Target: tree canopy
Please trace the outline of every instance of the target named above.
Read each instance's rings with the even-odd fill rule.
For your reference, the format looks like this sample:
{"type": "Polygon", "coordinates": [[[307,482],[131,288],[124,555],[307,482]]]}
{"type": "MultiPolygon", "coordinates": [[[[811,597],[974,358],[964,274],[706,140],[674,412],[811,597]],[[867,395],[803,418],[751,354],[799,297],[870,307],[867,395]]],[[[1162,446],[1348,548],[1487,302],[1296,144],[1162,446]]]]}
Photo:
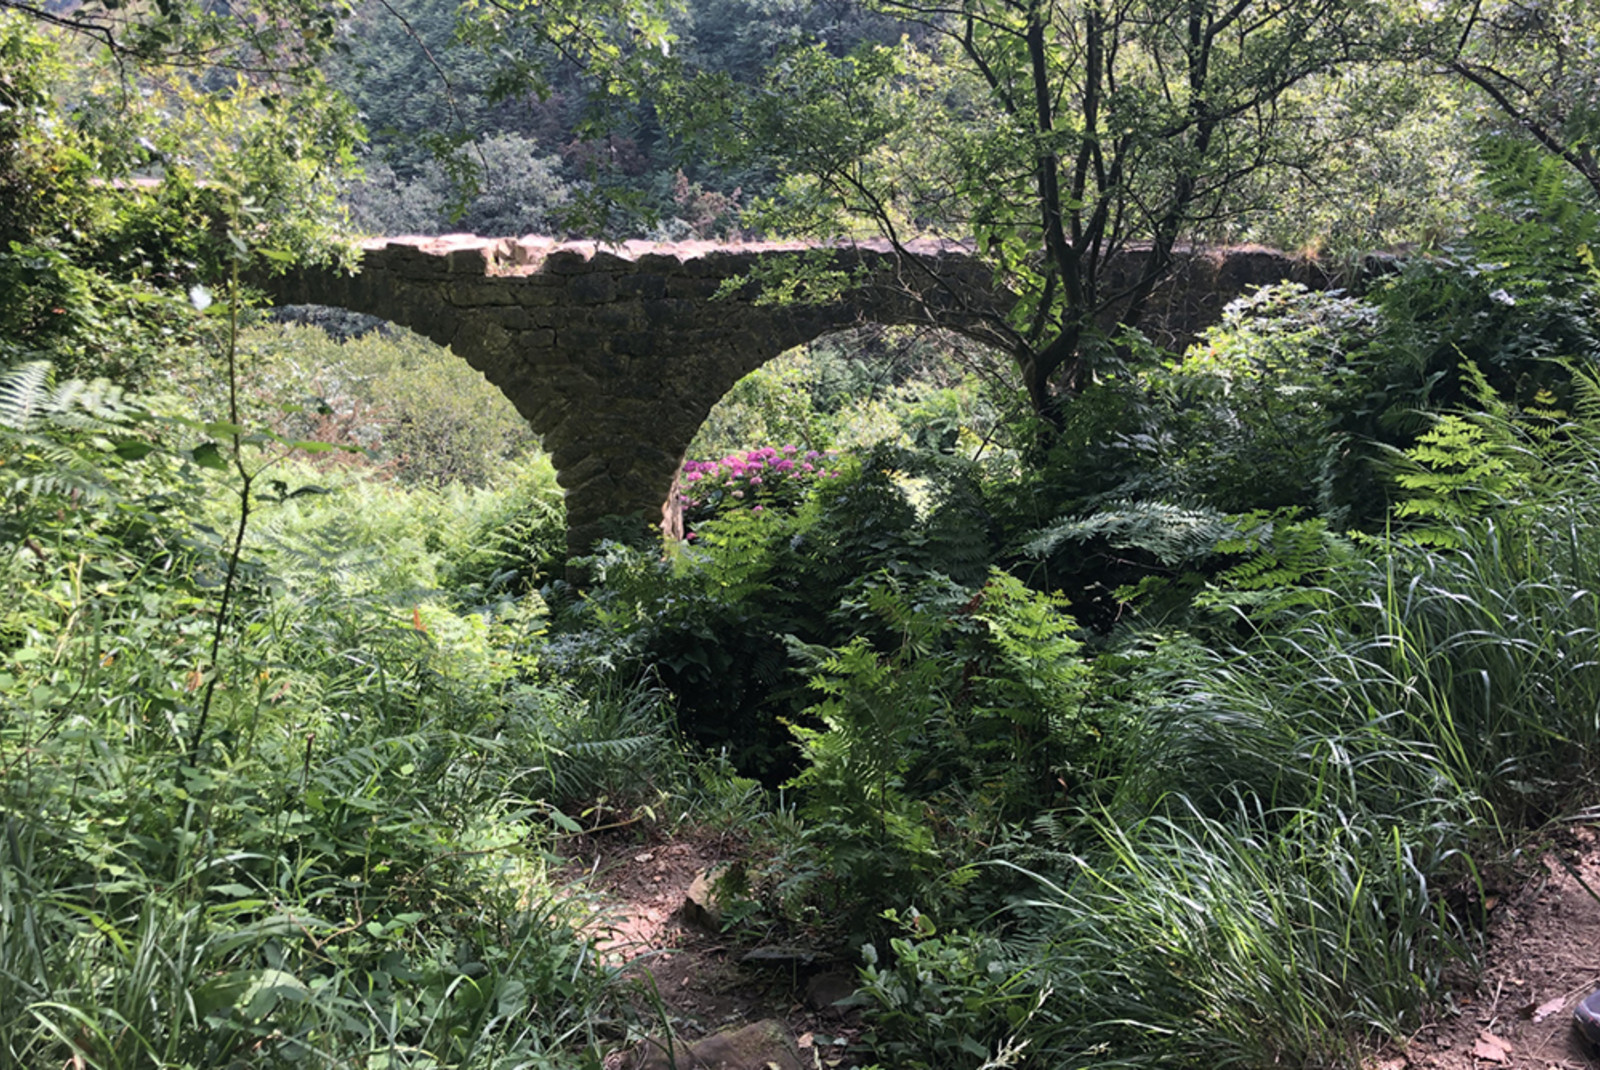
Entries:
{"type": "Polygon", "coordinates": [[[1412,18],[1388,3],[1131,2],[874,0],[869,9],[900,20],[907,30],[899,44],[864,46],[842,56],[820,40],[793,47],[758,80],[741,82],[724,72],[698,72],[673,87],[666,106],[675,128],[724,157],[752,154],[773,170],[782,187],[761,218],[767,226],[833,235],[875,232],[897,243],[932,234],[972,242],[1018,301],[1008,309],[990,309],[973,333],[1013,356],[1037,413],[1052,418],[1059,393],[1071,394],[1121,358],[1118,330],[1136,326],[1181,241],[1221,233],[1248,215],[1251,194],[1267,178],[1310,167],[1321,145],[1306,133],[1314,112],[1300,88],[1360,63],[1418,55],[1439,24],[1412,18]],[[1138,250],[1139,270],[1113,278],[1107,267],[1120,254],[1138,250]]]}

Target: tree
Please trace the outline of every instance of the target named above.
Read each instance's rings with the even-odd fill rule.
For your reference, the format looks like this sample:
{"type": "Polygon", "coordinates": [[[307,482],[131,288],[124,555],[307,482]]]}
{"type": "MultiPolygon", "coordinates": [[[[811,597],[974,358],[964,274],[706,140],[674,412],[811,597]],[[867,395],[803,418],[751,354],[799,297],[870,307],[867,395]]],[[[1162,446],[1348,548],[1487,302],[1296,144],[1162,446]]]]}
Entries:
{"type": "Polygon", "coordinates": [[[1600,198],[1600,161],[1595,154],[1595,142],[1600,139],[1600,83],[1595,74],[1600,65],[1600,4],[1594,0],[1473,0],[1445,57],[1445,68],[1481,91],[1502,129],[1529,138],[1570,166],[1596,196],[1600,198]]]}
{"type": "Polygon", "coordinates": [[[47,358],[66,376],[107,376],[132,389],[169,376],[204,324],[190,302],[191,286],[217,287],[246,254],[279,261],[328,249],[340,168],[354,135],[350,110],[309,74],[296,85],[234,70],[213,78],[184,64],[132,63],[126,54],[107,63],[104,49],[33,17],[0,7],[0,364],[47,358]]]}
{"type": "Polygon", "coordinates": [[[134,70],[156,66],[186,69],[198,75],[221,70],[290,81],[313,77],[318,63],[336,46],[336,31],[351,9],[345,0],[256,0],[214,3],[203,0],[159,0],[153,5],[115,0],[85,0],[81,3],[61,3],[56,0],[0,0],[0,10],[96,43],[121,67],[134,70]]]}
{"type": "Polygon", "coordinates": [[[985,301],[932,276],[918,282],[936,317],[1014,357],[1035,412],[1055,423],[1060,400],[1124,357],[1116,329],[1136,327],[1185,237],[1238,209],[1237,195],[1255,175],[1302,160],[1291,89],[1316,75],[1393,52],[1404,35],[1426,27],[1401,25],[1390,4],[1328,0],[1292,4],[1253,0],[865,0],[872,9],[902,18],[910,31],[900,45],[834,55],[820,42],[790,51],[760,85],[739,84],[724,73],[703,73],[677,84],[662,102],[676,127],[725,155],[755,146],[785,183],[786,196],[767,217],[769,224],[837,236],[876,232],[903,250],[912,237],[936,235],[973,242],[1013,300],[985,301]],[[1113,262],[1129,252],[1135,270],[1112,272],[1113,262]]]}

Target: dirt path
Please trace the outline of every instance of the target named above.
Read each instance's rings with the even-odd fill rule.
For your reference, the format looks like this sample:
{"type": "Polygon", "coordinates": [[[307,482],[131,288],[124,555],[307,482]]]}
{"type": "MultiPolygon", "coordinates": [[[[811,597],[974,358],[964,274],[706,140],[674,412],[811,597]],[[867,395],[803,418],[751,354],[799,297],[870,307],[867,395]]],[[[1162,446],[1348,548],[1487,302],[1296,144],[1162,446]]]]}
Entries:
{"type": "Polygon", "coordinates": [[[1372,1063],[1372,1070],[1600,1070],[1600,1056],[1575,1031],[1571,1014],[1577,1003],[1600,986],[1600,839],[1594,826],[1572,826],[1556,832],[1527,868],[1529,879],[1499,901],[1491,898],[1485,975],[1474,985],[1463,985],[1449,995],[1456,1014],[1443,1016],[1372,1063]]]}
{"type": "MultiPolygon", "coordinates": [[[[583,877],[605,900],[598,924],[606,934],[600,948],[641,984],[633,1000],[642,1029],[657,1037],[668,1023],[678,1041],[692,1042],[718,1032],[769,1019],[779,1021],[795,1041],[804,1065],[843,1069],[853,1065],[845,1051],[856,1038],[855,1016],[828,1008],[825,1000],[849,992],[848,973],[814,953],[809,963],[801,956],[760,965],[742,961],[753,952],[774,952],[697,924],[684,907],[694,878],[719,863],[737,860],[740,845],[732,839],[690,831],[670,838],[589,837],[575,845],[569,877],[583,877]],[[828,992],[830,976],[847,985],[842,992],[828,992]]],[[[607,1062],[608,1069],[630,1065],[621,1052],[607,1062]]]]}

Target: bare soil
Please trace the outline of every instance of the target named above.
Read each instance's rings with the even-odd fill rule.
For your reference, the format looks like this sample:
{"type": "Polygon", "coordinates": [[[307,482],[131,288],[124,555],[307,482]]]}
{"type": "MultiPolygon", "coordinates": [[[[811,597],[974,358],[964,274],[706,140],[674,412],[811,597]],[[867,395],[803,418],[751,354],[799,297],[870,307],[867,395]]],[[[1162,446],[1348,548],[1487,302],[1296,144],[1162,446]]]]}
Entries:
{"type": "Polygon", "coordinates": [[[1453,986],[1436,1018],[1411,1037],[1370,1061],[1372,1070],[1600,1070],[1600,1055],[1576,1031],[1571,1013],[1579,1001],[1600,987],[1600,837],[1593,826],[1572,826],[1555,830],[1525,862],[1521,882],[1510,882],[1506,894],[1489,896],[1484,975],[1453,986]]]}
{"type": "Polygon", "coordinates": [[[696,875],[719,863],[738,860],[742,845],[733,837],[689,829],[666,839],[658,832],[588,836],[569,846],[569,879],[580,879],[600,895],[602,904],[596,925],[603,934],[599,949],[638,984],[632,998],[641,1031],[659,1036],[669,1024],[676,1038],[689,1043],[716,1032],[769,1018],[782,1022],[796,1040],[805,1063],[830,1069],[853,1066],[846,1052],[860,1034],[855,1015],[809,1004],[806,987],[820,973],[848,969],[819,952],[811,964],[780,967],[743,965],[740,960],[758,944],[708,930],[685,910],[688,890],[696,875]]]}

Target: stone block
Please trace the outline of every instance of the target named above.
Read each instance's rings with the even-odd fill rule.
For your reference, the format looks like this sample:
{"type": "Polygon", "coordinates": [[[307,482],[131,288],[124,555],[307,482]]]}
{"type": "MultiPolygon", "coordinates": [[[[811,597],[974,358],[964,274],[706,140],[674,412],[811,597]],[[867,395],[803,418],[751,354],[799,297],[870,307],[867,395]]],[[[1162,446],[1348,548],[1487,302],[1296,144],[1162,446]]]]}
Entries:
{"type": "Polygon", "coordinates": [[[587,362],[590,369],[608,381],[619,381],[627,378],[631,370],[630,363],[625,355],[597,348],[589,357],[587,362]]]}
{"type": "Polygon", "coordinates": [[[559,275],[572,275],[587,272],[589,268],[588,258],[580,252],[570,249],[559,249],[547,254],[542,269],[545,273],[559,275]]]}
{"type": "Polygon", "coordinates": [[[682,298],[667,298],[642,301],[641,306],[648,322],[657,327],[693,326],[697,321],[700,308],[695,302],[682,298]]]}
{"type": "Polygon", "coordinates": [[[634,271],[634,263],[630,260],[611,252],[602,249],[595,252],[589,262],[592,270],[622,273],[634,271]]]}
{"type": "Polygon", "coordinates": [[[377,266],[399,274],[425,277],[430,275],[441,274],[447,269],[447,261],[436,253],[427,252],[413,244],[405,242],[391,242],[382,248],[368,251],[363,255],[362,264],[363,271],[377,266]]]}
{"type": "Polygon", "coordinates": [[[713,297],[719,290],[721,283],[719,278],[668,277],[665,281],[665,291],[668,298],[703,300],[713,297]]]}
{"type": "Polygon", "coordinates": [[[531,327],[531,321],[527,310],[517,306],[489,307],[482,313],[506,329],[522,332],[531,327]]]}
{"type": "Polygon", "coordinates": [[[586,360],[581,366],[571,362],[551,368],[546,379],[546,388],[558,392],[575,399],[587,399],[597,397],[605,393],[600,387],[594,377],[590,375],[586,360]]]}
{"type": "Polygon", "coordinates": [[[446,269],[450,274],[461,274],[485,276],[489,266],[491,249],[486,246],[473,246],[465,248],[453,249],[444,254],[446,269]]]}
{"type": "Polygon", "coordinates": [[[601,329],[610,332],[620,332],[635,329],[644,326],[644,313],[636,302],[610,304],[596,309],[593,314],[592,323],[601,329]]]}
{"type": "MultiPolygon", "coordinates": [[[[669,395],[658,376],[668,362],[666,356],[636,356],[632,365],[633,373],[628,381],[611,384],[610,388],[615,395],[632,400],[656,402],[669,395]]],[[[650,423],[664,423],[667,419],[659,413],[652,413],[650,423]]]]}
{"type": "Polygon", "coordinates": [[[611,342],[611,347],[616,352],[635,356],[646,357],[654,355],[656,351],[656,335],[649,332],[630,332],[616,335],[611,342]]]}
{"type": "Polygon", "coordinates": [[[524,276],[506,279],[507,290],[518,304],[529,307],[550,307],[561,303],[563,299],[562,289],[545,285],[550,279],[539,276],[524,276]]]}
{"type": "Polygon", "coordinates": [[[535,431],[542,436],[548,436],[550,430],[557,426],[570,410],[569,406],[561,399],[549,394],[542,394],[536,398],[529,399],[526,408],[519,404],[518,409],[535,431]]]}
{"type": "Polygon", "coordinates": [[[508,281],[485,279],[481,281],[457,282],[450,283],[446,290],[450,303],[462,308],[508,305],[516,304],[516,288],[508,281]]]}
{"type": "Polygon", "coordinates": [[[659,274],[634,274],[619,277],[617,281],[617,293],[622,296],[650,299],[657,299],[666,296],[666,278],[659,274]]]}
{"type": "Polygon", "coordinates": [[[558,473],[558,481],[562,486],[570,488],[582,485],[605,473],[607,466],[604,458],[589,452],[587,443],[575,443],[567,447],[552,452],[551,460],[558,473]]]}
{"type": "Polygon", "coordinates": [[[588,274],[573,276],[566,287],[566,295],[569,302],[577,304],[598,304],[614,300],[617,294],[616,278],[609,274],[588,274]]]}
{"type": "Polygon", "coordinates": [[[653,252],[640,255],[634,262],[637,271],[668,275],[681,274],[683,265],[682,261],[674,254],[662,252],[653,252]]]}
{"type": "Polygon", "coordinates": [[[558,334],[559,344],[565,348],[569,347],[577,359],[588,359],[588,356],[610,350],[611,333],[600,329],[586,328],[561,332],[558,334]]]}
{"type": "Polygon", "coordinates": [[[395,322],[407,326],[440,345],[450,345],[460,330],[463,320],[455,310],[445,304],[434,309],[428,310],[426,315],[401,317],[397,316],[389,317],[395,322]]]}
{"type": "Polygon", "coordinates": [[[801,1070],[805,1065],[794,1037],[777,1020],[767,1019],[739,1028],[729,1028],[691,1044],[679,1040],[670,1043],[655,1039],[648,1040],[631,1054],[630,1070],[801,1070]]]}
{"type": "Polygon", "coordinates": [[[692,278],[728,278],[746,273],[756,261],[758,254],[748,251],[715,250],[685,262],[683,266],[683,274],[692,278]]]}
{"type": "Polygon", "coordinates": [[[546,307],[534,307],[519,305],[527,313],[529,326],[536,328],[555,328],[562,322],[558,310],[546,307]]]}

